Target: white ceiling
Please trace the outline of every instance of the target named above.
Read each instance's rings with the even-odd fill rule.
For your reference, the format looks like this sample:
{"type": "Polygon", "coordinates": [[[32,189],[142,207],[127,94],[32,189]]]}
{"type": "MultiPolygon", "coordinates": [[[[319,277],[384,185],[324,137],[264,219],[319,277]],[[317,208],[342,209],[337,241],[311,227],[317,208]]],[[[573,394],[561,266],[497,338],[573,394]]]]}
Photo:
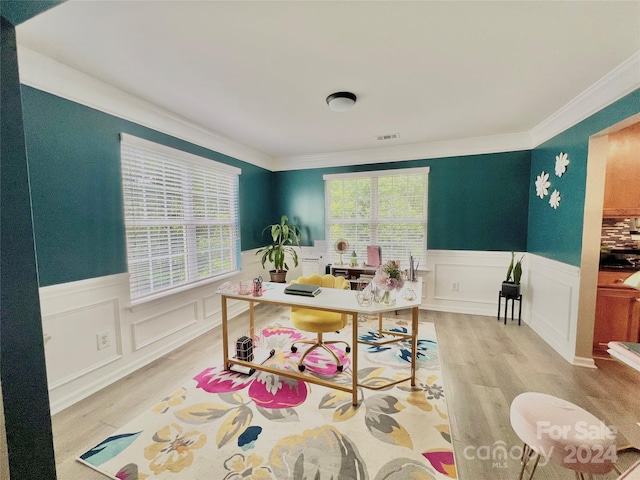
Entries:
{"type": "Polygon", "coordinates": [[[640,1],[567,2],[341,1],[83,1],[65,2],[17,27],[19,45],[97,79],[154,105],[199,128],[227,138],[277,160],[292,162],[383,147],[393,150],[416,146],[527,134],[640,50],[640,1]],[[359,96],[354,109],[339,114],[326,107],[325,96],[345,89],[359,96]],[[375,136],[397,133],[400,139],[381,142],[375,136]]]}

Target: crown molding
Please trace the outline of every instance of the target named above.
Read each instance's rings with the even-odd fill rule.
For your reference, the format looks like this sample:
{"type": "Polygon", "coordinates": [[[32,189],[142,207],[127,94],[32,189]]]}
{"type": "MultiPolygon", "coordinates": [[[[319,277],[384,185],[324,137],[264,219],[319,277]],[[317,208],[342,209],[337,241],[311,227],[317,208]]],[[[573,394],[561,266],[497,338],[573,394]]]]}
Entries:
{"type": "Polygon", "coordinates": [[[20,81],[23,84],[52,94],[181,139],[203,147],[266,169],[271,170],[273,161],[271,157],[259,151],[223,136],[207,130],[198,125],[134,96],[25,47],[18,45],[18,56],[20,81]]]}
{"type": "Polygon", "coordinates": [[[640,88],[640,49],[608,74],[572,100],[559,110],[528,132],[418,144],[375,148],[362,150],[284,157],[275,159],[275,170],[309,169],[316,168],[320,165],[324,167],[391,162],[396,161],[447,157],[532,149],[559,134],[628,94],[640,88]]]}
{"type": "Polygon", "coordinates": [[[588,88],[552,115],[531,130],[532,148],[536,147],[616,101],[640,87],[640,50],[639,50],[604,77],[588,88]]]}
{"type": "Polygon", "coordinates": [[[21,83],[178,138],[257,166],[273,171],[307,169],[323,167],[369,164],[526,150],[532,149],[640,87],[640,50],[530,131],[509,134],[355,150],[274,158],[264,153],[206,129],[134,96],[18,44],[19,68],[21,83]]]}
{"type": "Polygon", "coordinates": [[[367,149],[319,154],[303,155],[277,158],[274,162],[274,171],[305,169],[351,165],[384,163],[388,162],[451,157],[524,150],[531,149],[531,138],[528,132],[469,138],[415,144],[381,147],[367,149]]]}

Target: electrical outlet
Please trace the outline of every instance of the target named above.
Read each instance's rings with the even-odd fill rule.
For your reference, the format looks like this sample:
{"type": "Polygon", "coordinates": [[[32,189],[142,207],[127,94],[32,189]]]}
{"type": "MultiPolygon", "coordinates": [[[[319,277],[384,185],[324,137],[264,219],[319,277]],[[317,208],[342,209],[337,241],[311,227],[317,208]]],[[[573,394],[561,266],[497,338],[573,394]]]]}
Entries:
{"type": "Polygon", "coordinates": [[[459,282],[455,281],[451,283],[451,290],[454,291],[459,291],[459,282]]]}
{"type": "Polygon", "coordinates": [[[106,330],[97,334],[97,346],[98,350],[101,350],[106,348],[110,346],[111,344],[111,334],[110,330],[106,330]]]}

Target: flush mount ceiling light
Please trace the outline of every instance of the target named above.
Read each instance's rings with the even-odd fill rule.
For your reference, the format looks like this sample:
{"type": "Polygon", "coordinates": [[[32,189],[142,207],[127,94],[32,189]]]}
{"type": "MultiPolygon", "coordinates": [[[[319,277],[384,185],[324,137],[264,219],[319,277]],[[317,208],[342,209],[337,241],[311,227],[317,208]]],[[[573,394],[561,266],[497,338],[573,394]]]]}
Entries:
{"type": "Polygon", "coordinates": [[[349,109],[355,104],[356,100],[356,95],[350,92],[337,92],[330,95],[325,99],[328,105],[332,110],[340,112],[345,111],[349,109]]]}

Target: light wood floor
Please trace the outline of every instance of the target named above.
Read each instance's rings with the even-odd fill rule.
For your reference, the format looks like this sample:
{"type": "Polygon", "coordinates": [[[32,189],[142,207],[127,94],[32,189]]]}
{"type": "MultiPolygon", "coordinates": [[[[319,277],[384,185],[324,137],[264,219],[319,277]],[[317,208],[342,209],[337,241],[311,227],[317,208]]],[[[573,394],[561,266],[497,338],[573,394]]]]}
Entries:
{"type": "MultiPolygon", "coordinates": [[[[490,459],[479,460],[475,454],[480,446],[496,446],[495,442],[503,441],[508,449],[522,444],[509,425],[509,405],[517,395],[526,391],[537,391],[563,398],[586,409],[609,425],[618,428],[620,444],[625,441],[624,437],[636,446],[640,446],[640,374],[616,360],[596,360],[598,369],[575,367],[569,364],[526,325],[518,326],[516,322],[505,325],[491,317],[432,312],[425,312],[424,318],[435,322],[443,372],[459,478],[465,480],[485,479],[489,480],[518,479],[519,461],[510,459],[504,464],[490,459]]],[[[535,479],[575,479],[574,472],[549,464],[538,468],[535,479]]],[[[625,468],[638,458],[640,454],[630,452],[619,457],[620,465],[625,468]]],[[[615,472],[599,478],[617,478],[615,472]]]]}
{"type": "MultiPolygon", "coordinates": [[[[519,460],[509,459],[505,462],[479,458],[483,452],[502,441],[507,449],[521,445],[509,424],[509,406],[514,397],[523,391],[538,391],[564,398],[588,410],[619,431],[621,439],[640,447],[640,373],[614,360],[597,360],[598,370],[571,366],[524,324],[518,328],[516,323],[505,325],[492,317],[421,311],[420,322],[434,322],[436,327],[459,479],[465,480],[489,480],[516,479],[519,471],[519,460]]],[[[133,418],[154,405],[157,400],[205,368],[221,362],[220,329],[215,329],[53,417],[54,442],[59,480],[104,480],[104,476],[76,462],[75,457],[114,432],[133,418]]],[[[538,468],[535,478],[539,480],[574,479],[573,472],[549,464],[538,468]]],[[[256,319],[271,319],[288,310],[280,307],[261,305],[256,307],[256,319]]],[[[619,461],[624,468],[640,457],[634,452],[621,454],[619,461]]],[[[601,478],[614,479],[617,475],[611,474],[601,478]]],[[[410,317],[406,312],[399,312],[400,316],[410,317]]]]}

